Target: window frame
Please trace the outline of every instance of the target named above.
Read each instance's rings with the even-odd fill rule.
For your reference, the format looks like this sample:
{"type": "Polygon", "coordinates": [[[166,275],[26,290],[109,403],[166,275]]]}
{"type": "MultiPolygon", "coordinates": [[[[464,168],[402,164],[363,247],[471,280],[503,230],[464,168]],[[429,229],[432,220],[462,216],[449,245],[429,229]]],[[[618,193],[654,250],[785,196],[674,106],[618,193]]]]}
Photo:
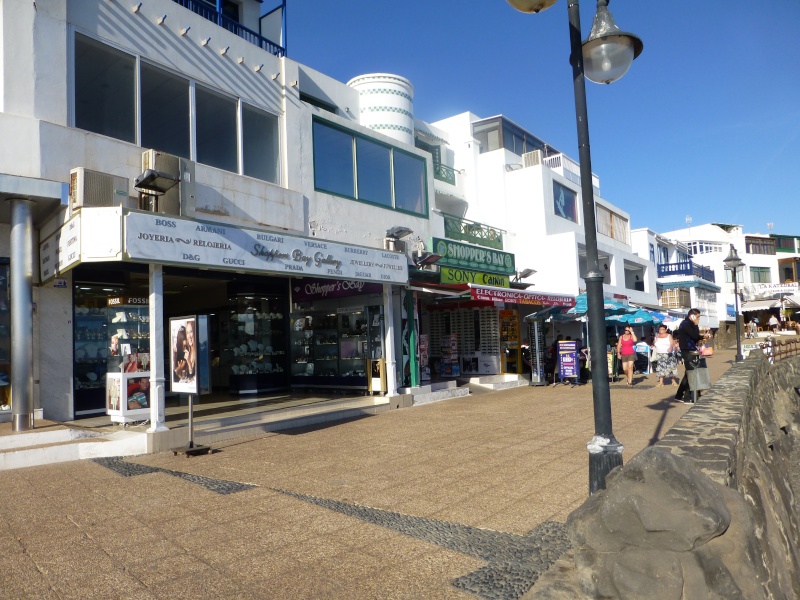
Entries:
{"type": "Polygon", "coordinates": [[[169,75],[188,81],[189,87],[189,156],[181,157],[197,163],[196,98],[196,85],[200,85],[210,92],[235,101],[236,105],[236,170],[232,171],[204,163],[199,163],[216,169],[280,186],[283,179],[283,158],[284,152],[282,126],[283,115],[277,113],[268,107],[259,105],[252,101],[220,88],[209,82],[199,80],[187,74],[178,72],[147,57],[114,43],[96,36],[72,25],[69,32],[68,57],[68,127],[106,137],[119,142],[132,144],[144,150],[150,149],[142,144],[142,102],[141,75],[142,63],[169,75]],[[78,127],[76,123],[76,105],[78,92],[76,82],[76,41],[78,34],[86,39],[133,58],[134,62],[133,82],[134,88],[134,140],[131,141],[78,127]],[[245,104],[278,120],[275,128],[277,155],[276,182],[244,174],[244,136],[242,111],[245,104]]]}
{"type": "Polygon", "coordinates": [[[379,208],[428,219],[430,210],[428,187],[428,160],[414,153],[358,132],[323,118],[312,116],[313,178],[314,191],[344,198],[379,208]],[[317,186],[317,165],[316,144],[314,133],[316,125],[332,129],[350,136],[352,145],[354,195],[352,196],[328,190],[317,186]],[[358,158],[357,143],[358,139],[387,148],[390,152],[390,170],[391,202],[389,206],[360,197],[359,193],[358,170],[358,158]],[[422,166],[422,191],[423,201],[422,212],[415,212],[398,207],[395,189],[395,165],[394,161],[395,153],[403,154],[420,162],[422,166]]]}

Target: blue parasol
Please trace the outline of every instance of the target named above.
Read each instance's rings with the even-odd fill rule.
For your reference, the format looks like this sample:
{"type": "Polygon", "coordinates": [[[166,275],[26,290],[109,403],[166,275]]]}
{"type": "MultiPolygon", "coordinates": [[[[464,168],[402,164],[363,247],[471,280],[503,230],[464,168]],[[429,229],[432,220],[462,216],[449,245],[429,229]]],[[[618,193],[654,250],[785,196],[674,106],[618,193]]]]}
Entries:
{"type": "MultiPolygon", "coordinates": [[[[610,315],[616,315],[626,313],[633,313],[637,310],[634,308],[611,299],[604,298],[604,309],[606,317],[610,315]]],[[[565,314],[574,315],[585,315],[588,310],[587,296],[585,292],[577,296],[575,306],[568,310],[565,314]]]]}
{"type": "Polygon", "coordinates": [[[653,313],[649,311],[640,308],[636,312],[612,315],[606,316],[606,324],[621,324],[638,326],[659,324],[664,320],[653,313]]]}

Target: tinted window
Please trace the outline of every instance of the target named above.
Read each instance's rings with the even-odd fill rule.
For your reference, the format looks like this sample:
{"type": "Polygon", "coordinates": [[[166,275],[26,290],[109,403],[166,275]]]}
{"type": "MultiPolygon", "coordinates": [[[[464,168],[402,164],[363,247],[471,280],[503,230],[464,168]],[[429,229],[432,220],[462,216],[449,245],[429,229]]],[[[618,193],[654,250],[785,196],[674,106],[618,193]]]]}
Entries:
{"type": "Polygon", "coordinates": [[[242,112],[243,140],[243,174],[274,183],[278,183],[279,164],[278,160],[279,148],[278,118],[265,112],[244,104],[242,112]]]}
{"type": "Polygon", "coordinates": [[[425,214],[425,162],[419,158],[399,151],[394,151],[394,172],[395,208],[401,210],[422,214],[425,214]]]}
{"type": "Polygon", "coordinates": [[[238,173],[237,148],[237,101],[197,85],[195,89],[196,135],[196,142],[197,162],[238,173]]]}
{"type": "Polygon", "coordinates": [[[189,81],[142,62],[141,67],[141,146],[147,148],[151,148],[190,159],[189,112],[189,81]]]}
{"type": "Polygon", "coordinates": [[[353,136],[340,130],[326,126],[316,121],[313,128],[315,187],[321,190],[349,197],[355,197],[353,163],[353,136]]]}
{"type": "Polygon", "coordinates": [[[135,58],[129,55],[76,33],[75,38],[75,127],[133,143],[135,142],[135,58]]]}
{"type": "Polygon", "coordinates": [[[391,207],[392,203],[391,186],[391,151],[388,147],[380,145],[362,138],[356,138],[358,195],[359,199],[391,207]]]}

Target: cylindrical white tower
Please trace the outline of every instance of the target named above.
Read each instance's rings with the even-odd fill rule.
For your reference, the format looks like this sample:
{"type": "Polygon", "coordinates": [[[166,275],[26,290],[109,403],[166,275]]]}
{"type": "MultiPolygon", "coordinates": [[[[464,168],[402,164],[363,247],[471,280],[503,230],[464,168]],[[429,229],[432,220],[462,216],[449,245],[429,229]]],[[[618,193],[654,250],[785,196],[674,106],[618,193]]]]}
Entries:
{"type": "Polygon", "coordinates": [[[366,127],[380,132],[397,140],[410,145],[414,145],[413,86],[409,80],[400,76],[382,73],[377,73],[359,76],[350,80],[347,85],[359,91],[360,107],[359,122],[366,127]]]}

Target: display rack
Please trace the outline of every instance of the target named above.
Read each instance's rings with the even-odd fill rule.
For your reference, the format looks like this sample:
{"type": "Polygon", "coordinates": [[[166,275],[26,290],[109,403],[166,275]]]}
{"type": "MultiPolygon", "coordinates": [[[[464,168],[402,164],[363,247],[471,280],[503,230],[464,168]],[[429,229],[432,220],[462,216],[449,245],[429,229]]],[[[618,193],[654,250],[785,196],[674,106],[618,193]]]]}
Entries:
{"type": "Polygon", "coordinates": [[[504,373],[520,373],[520,337],[519,316],[516,310],[501,310],[499,313],[499,321],[500,341],[503,358],[502,366],[504,373]]]}
{"type": "Polygon", "coordinates": [[[288,388],[287,352],[285,347],[286,331],[285,298],[278,296],[266,296],[249,294],[236,296],[236,303],[227,316],[227,321],[221,324],[220,339],[222,343],[222,351],[218,367],[228,376],[228,386],[230,394],[251,394],[274,391],[288,388]]]}
{"type": "Polygon", "coordinates": [[[290,338],[291,366],[290,383],[293,388],[320,388],[368,390],[366,359],[382,359],[382,335],[380,306],[357,309],[339,309],[335,312],[323,311],[312,311],[292,314],[290,320],[290,338]]]}

